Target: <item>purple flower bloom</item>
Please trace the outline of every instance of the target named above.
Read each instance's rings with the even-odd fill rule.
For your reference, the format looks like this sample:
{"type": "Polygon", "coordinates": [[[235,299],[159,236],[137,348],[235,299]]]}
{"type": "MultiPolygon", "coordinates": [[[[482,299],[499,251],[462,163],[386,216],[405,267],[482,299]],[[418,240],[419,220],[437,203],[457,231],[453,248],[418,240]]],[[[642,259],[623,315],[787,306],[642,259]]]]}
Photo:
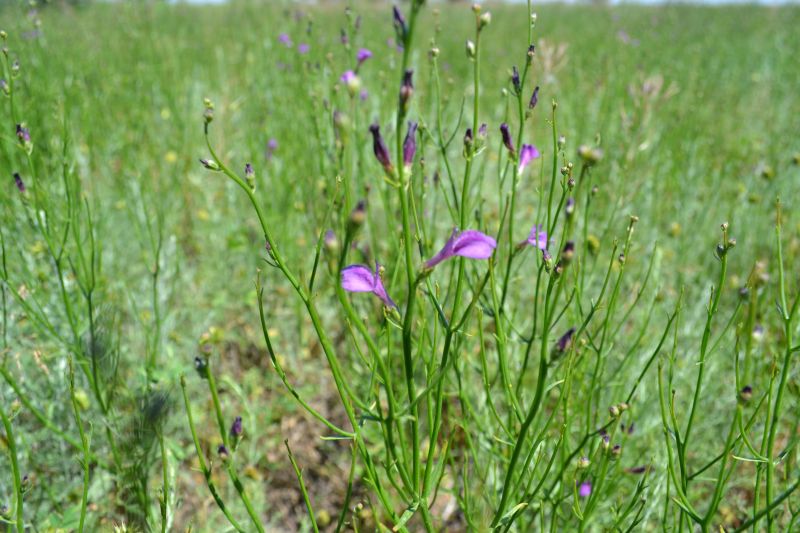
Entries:
{"type": "Polygon", "coordinates": [[[547,249],[548,240],[548,236],[542,225],[538,224],[532,227],[529,236],[526,241],[529,244],[543,251],[547,249]]]}
{"type": "Polygon", "coordinates": [[[403,146],[403,162],[406,167],[410,167],[413,163],[416,150],[416,134],[418,123],[409,121],[408,125],[408,129],[403,146]]]}
{"type": "Polygon", "coordinates": [[[310,45],[306,43],[302,43],[298,45],[298,52],[301,54],[307,54],[310,50],[310,45]]]}
{"type": "Polygon", "coordinates": [[[343,84],[349,85],[354,82],[357,78],[356,73],[352,70],[347,70],[341,75],[340,80],[343,84]]]}
{"type": "Polygon", "coordinates": [[[368,59],[372,57],[372,53],[369,49],[363,48],[362,48],[358,50],[357,55],[357,61],[359,66],[368,59]]]}
{"type": "Polygon", "coordinates": [[[388,149],[380,133],[379,125],[375,123],[368,127],[373,137],[373,150],[377,160],[379,161],[387,173],[391,173],[393,169],[388,149]]]}
{"type": "Polygon", "coordinates": [[[21,194],[26,192],[26,188],[24,183],[19,173],[14,173],[13,175],[15,182],[16,186],[21,194]]]}
{"type": "Polygon", "coordinates": [[[582,498],[586,498],[590,496],[592,490],[592,486],[590,482],[586,481],[579,484],[578,491],[578,495],[582,498]]]}
{"type": "Polygon", "coordinates": [[[533,159],[538,158],[540,154],[537,148],[534,145],[524,144],[521,149],[519,161],[518,172],[521,173],[524,169],[533,159]]]}
{"type": "Polygon", "coordinates": [[[450,237],[441,250],[432,258],[425,263],[426,268],[432,268],[439,263],[453,256],[459,256],[474,259],[488,259],[492,255],[496,245],[495,239],[477,230],[470,230],[460,231],[455,227],[450,237]]]}
{"type": "Polygon", "coordinates": [[[278,36],[278,40],[287,47],[291,47],[292,43],[291,39],[289,35],[285,33],[282,33],[278,36]]]}
{"type": "Polygon", "coordinates": [[[501,131],[503,142],[512,158],[516,156],[516,151],[514,147],[510,132],[509,127],[507,123],[502,123],[500,127],[501,131]]]}
{"type": "Polygon", "coordinates": [[[349,292],[370,292],[376,295],[387,307],[396,308],[396,305],[387,294],[380,275],[380,265],[376,262],[375,271],[371,271],[367,266],[361,265],[351,265],[341,270],[341,285],[343,289],[349,292]]]}
{"type": "Polygon", "coordinates": [[[535,108],[538,102],[538,100],[539,86],[536,86],[532,94],[531,98],[529,102],[529,109],[531,109],[535,108]]]}

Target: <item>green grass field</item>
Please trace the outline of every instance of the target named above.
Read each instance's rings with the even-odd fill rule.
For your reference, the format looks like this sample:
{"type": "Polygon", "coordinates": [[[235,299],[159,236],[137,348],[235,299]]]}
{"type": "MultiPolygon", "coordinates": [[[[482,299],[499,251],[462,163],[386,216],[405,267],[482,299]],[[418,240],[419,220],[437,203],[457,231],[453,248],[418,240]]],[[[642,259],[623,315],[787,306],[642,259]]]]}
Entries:
{"type": "Polygon", "coordinates": [[[399,3],[400,22],[388,2],[311,5],[277,2],[196,6],[153,3],[0,3],[3,44],[0,104],[0,210],[2,314],[0,356],[0,531],[792,531],[800,527],[800,363],[800,210],[800,7],[485,5],[477,13],[468,3],[399,3]],[[379,123],[391,163],[376,160],[370,128],[379,123]],[[362,48],[372,51],[349,83],[342,78],[362,48]],[[540,249],[525,240],[536,223],[547,231],[540,249]],[[519,165],[524,143],[537,146],[539,157],[519,165]],[[408,120],[419,123],[413,151],[406,134],[408,120]],[[404,69],[413,69],[413,90],[401,88],[404,69]],[[510,151],[501,138],[500,123],[510,125],[510,151]],[[485,235],[462,234],[445,246],[454,227],[485,235]],[[429,262],[444,245],[448,260],[429,262]]]}

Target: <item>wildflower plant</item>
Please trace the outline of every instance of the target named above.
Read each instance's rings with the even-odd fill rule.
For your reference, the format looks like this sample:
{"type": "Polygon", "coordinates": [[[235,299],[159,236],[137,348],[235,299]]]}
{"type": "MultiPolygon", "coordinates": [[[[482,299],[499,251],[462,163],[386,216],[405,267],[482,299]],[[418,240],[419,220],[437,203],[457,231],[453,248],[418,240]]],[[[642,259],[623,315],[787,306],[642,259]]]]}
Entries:
{"type": "MultiPolygon", "coordinates": [[[[270,59],[294,84],[291,125],[272,119],[283,111],[230,92],[197,106],[194,136],[203,146],[179,160],[186,166],[173,173],[137,157],[115,180],[113,202],[99,195],[85,147],[73,145],[67,96],[58,129],[31,109],[25,68],[4,31],[1,80],[7,188],[0,189],[0,287],[2,295],[0,524],[20,532],[36,528],[99,530],[113,517],[135,529],[168,531],[207,519],[235,531],[266,531],[275,526],[337,531],[595,531],[678,530],[790,531],[798,525],[797,314],[797,238],[790,209],[774,204],[774,239],[738,244],[734,234],[747,234],[746,222],[737,214],[697,250],[663,246],[653,209],[628,212],[643,187],[657,204],[672,194],[630,172],[649,149],[651,118],[675,92],[652,81],[629,91],[637,112],[623,116],[626,138],[604,133],[588,143],[567,142],[583,109],[570,109],[557,76],[566,49],[539,40],[530,1],[519,43],[482,5],[441,7],[469,19],[469,34],[447,36],[440,9],[415,0],[380,9],[379,41],[367,41],[359,14],[350,7],[329,51],[311,14],[286,14],[286,27],[259,40],[270,59]],[[317,487],[321,479],[290,426],[277,421],[299,411],[343,488],[334,510],[317,487]],[[289,521],[269,493],[277,463],[290,474],[304,526],[289,521]],[[253,284],[248,301],[230,311],[219,301],[244,278],[253,284]],[[200,220],[213,242],[227,240],[225,252],[204,249],[186,227],[200,220]],[[483,58],[492,39],[504,42],[502,77],[483,58]],[[182,331],[227,315],[236,315],[227,328],[205,327],[199,341],[182,331]],[[205,195],[216,213],[185,207],[205,195]],[[250,342],[255,363],[249,373],[240,350],[250,342]],[[469,72],[465,92],[450,80],[454,72],[469,72]],[[260,125],[231,132],[234,117],[260,125]],[[70,487],[68,497],[48,485],[51,479],[70,487]],[[132,247],[138,260],[113,258],[132,247]],[[748,265],[746,250],[761,258],[748,265]],[[252,398],[270,394],[267,405],[252,398]]],[[[707,227],[697,224],[691,243],[705,238],[707,227]]]]}

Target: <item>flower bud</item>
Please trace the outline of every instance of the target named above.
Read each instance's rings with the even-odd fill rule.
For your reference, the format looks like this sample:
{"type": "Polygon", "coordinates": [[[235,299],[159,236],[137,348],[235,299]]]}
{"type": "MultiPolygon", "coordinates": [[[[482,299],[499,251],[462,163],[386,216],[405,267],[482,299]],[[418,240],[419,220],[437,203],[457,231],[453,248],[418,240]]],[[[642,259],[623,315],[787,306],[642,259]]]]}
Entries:
{"type": "Polygon", "coordinates": [[[612,418],[618,418],[620,415],[620,411],[617,405],[613,405],[609,407],[609,413],[612,418]]]}
{"type": "Polygon", "coordinates": [[[416,132],[418,126],[416,122],[409,122],[407,133],[403,145],[403,160],[405,168],[410,168],[413,163],[417,147],[416,142],[416,132]]]}
{"type": "Polygon", "coordinates": [[[340,248],[340,244],[337,237],[333,230],[328,229],[325,234],[323,238],[323,244],[327,252],[331,254],[336,254],[340,248]]]}
{"type": "Polygon", "coordinates": [[[538,102],[538,100],[539,86],[536,86],[533,92],[529,102],[529,106],[528,106],[531,110],[535,108],[538,102]]]}
{"type": "Polygon", "coordinates": [[[245,166],[245,179],[247,184],[251,190],[255,190],[255,173],[253,168],[251,164],[247,163],[245,166]]]}
{"type": "Polygon", "coordinates": [[[485,13],[481,14],[478,20],[478,30],[480,31],[491,23],[491,15],[490,11],[485,13]]]}
{"type": "Polygon", "coordinates": [[[200,158],[199,161],[207,170],[216,171],[220,171],[221,169],[219,165],[218,165],[216,161],[209,159],[204,159],[200,158]]]}
{"type": "Polygon", "coordinates": [[[393,168],[387,147],[381,135],[379,125],[375,123],[368,127],[373,137],[373,151],[376,158],[383,167],[387,174],[393,174],[393,168]]]}
{"type": "Polygon", "coordinates": [[[617,444],[612,447],[610,451],[610,456],[612,460],[615,460],[619,458],[622,452],[622,450],[621,445],[617,444]]]}
{"type": "Polygon", "coordinates": [[[214,117],[214,103],[208,98],[204,98],[204,111],[203,115],[205,124],[208,125],[213,121],[214,117]]]}
{"type": "Polygon", "coordinates": [[[513,144],[509,127],[507,123],[502,123],[500,127],[501,132],[504,145],[508,151],[511,158],[514,159],[516,158],[516,150],[513,144]]]}
{"type": "Polygon", "coordinates": [[[516,66],[513,66],[512,69],[511,82],[516,94],[519,95],[521,92],[521,82],[519,72],[516,66]]]}
{"type": "Polygon", "coordinates": [[[347,229],[348,233],[356,232],[366,221],[366,203],[364,200],[360,200],[350,214],[347,223],[347,229]]]}
{"type": "Polygon", "coordinates": [[[224,444],[220,444],[217,449],[217,451],[219,458],[223,461],[221,462],[225,463],[229,460],[230,456],[230,454],[227,448],[224,444]]]}
{"type": "Polygon", "coordinates": [[[753,391],[751,385],[746,385],[739,391],[738,395],[738,399],[741,404],[747,404],[752,398],[753,391]]]}
{"type": "Polygon", "coordinates": [[[200,356],[196,356],[194,360],[195,368],[199,376],[203,379],[208,379],[208,362],[205,358],[200,356]]]}
{"type": "Polygon", "coordinates": [[[577,460],[577,468],[580,469],[585,469],[589,467],[591,463],[588,457],[585,456],[581,457],[577,460]]]}
{"type": "Polygon", "coordinates": [[[407,110],[410,99],[413,94],[414,87],[412,82],[413,70],[407,69],[404,74],[403,80],[401,86],[399,96],[400,104],[404,111],[407,110]]]}
{"type": "Polygon", "coordinates": [[[24,183],[19,173],[15,173],[14,172],[13,177],[15,181],[15,184],[20,193],[24,193],[26,192],[26,188],[24,183]]]}
{"type": "Polygon", "coordinates": [[[467,40],[465,45],[467,57],[470,59],[474,59],[476,56],[477,50],[476,52],[476,47],[474,42],[470,40],[467,40]]]}
{"type": "Polygon", "coordinates": [[[601,160],[603,156],[603,151],[599,148],[593,148],[586,145],[581,145],[578,150],[578,155],[583,161],[586,166],[593,166],[601,160]]]}

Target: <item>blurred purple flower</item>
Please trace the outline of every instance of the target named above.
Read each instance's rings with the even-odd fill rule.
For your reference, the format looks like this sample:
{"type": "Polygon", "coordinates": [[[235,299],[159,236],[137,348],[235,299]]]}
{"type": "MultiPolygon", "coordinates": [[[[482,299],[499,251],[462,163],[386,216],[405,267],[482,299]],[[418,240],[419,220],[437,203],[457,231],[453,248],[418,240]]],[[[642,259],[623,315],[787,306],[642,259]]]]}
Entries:
{"type": "Polygon", "coordinates": [[[340,80],[340,81],[346,85],[348,85],[354,82],[357,78],[357,77],[356,73],[352,70],[347,70],[341,75],[340,80]]]}
{"type": "Polygon", "coordinates": [[[369,93],[367,89],[366,88],[362,88],[359,94],[359,97],[362,102],[367,100],[369,93]]]}
{"type": "Polygon", "coordinates": [[[278,40],[287,47],[291,47],[292,45],[292,41],[289,35],[285,33],[281,33],[278,37],[278,40]]]}
{"type": "Polygon", "coordinates": [[[306,43],[300,43],[298,46],[298,52],[301,54],[307,54],[310,50],[310,45],[306,43]]]}
{"type": "Polygon", "coordinates": [[[518,171],[520,174],[524,169],[533,159],[538,158],[540,154],[537,148],[534,145],[524,144],[523,145],[520,152],[518,171]]]}
{"type": "Polygon", "coordinates": [[[273,156],[278,147],[278,141],[274,138],[270,138],[266,145],[265,154],[265,158],[268,162],[273,156]]]}
{"type": "Polygon", "coordinates": [[[526,241],[527,243],[536,248],[542,250],[546,250],[548,242],[548,236],[542,225],[537,224],[532,227],[529,235],[526,241]]]}
{"type": "Polygon", "coordinates": [[[578,495],[582,498],[586,498],[590,496],[592,490],[592,486],[590,482],[586,481],[578,485],[578,495]]]}
{"type": "Polygon", "coordinates": [[[368,49],[364,48],[362,48],[358,50],[357,55],[357,61],[359,66],[368,59],[372,57],[373,56],[372,52],[368,49]]]}
{"type": "Polygon", "coordinates": [[[455,227],[450,237],[441,250],[432,258],[425,263],[426,268],[432,268],[442,261],[454,256],[459,256],[474,259],[488,259],[492,255],[496,245],[495,239],[477,230],[470,230],[460,231],[455,227]]]}
{"type": "Polygon", "coordinates": [[[343,289],[349,292],[370,292],[377,296],[388,307],[393,308],[397,307],[388,295],[382,282],[380,274],[380,266],[377,261],[374,272],[364,265],[351,265],[341,270],[341,285],[343,289]]]}
{"type": "Polygon", "coordinates": [[[230,431],[230,435],[235,438],[239,438],[243,433],[243,425],[241,416],[236,416],[231,426],[230,431]]]}

